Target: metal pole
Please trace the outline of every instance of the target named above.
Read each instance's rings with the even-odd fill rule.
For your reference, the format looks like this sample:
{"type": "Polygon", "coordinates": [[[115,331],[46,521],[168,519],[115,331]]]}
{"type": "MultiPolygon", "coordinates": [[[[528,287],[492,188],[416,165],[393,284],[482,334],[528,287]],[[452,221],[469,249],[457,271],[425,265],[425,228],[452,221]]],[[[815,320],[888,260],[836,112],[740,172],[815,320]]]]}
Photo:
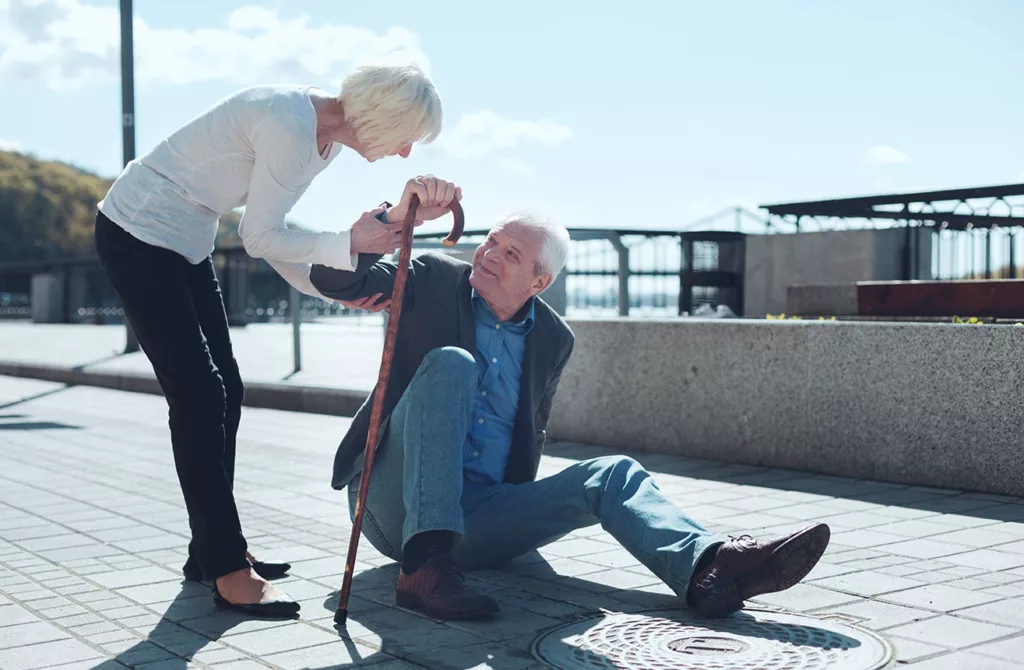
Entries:
{"type": "Polygon", "coordinates": [[[992,279],[992,252],[991,254],[992,241],[990,233],[992,228],[989,228],[984,230],[985,256],[985,279],[992,279]]]}
{"type": "MultiPolygon", "coordinates": [[[[133,11],[132,0],[120,0],[121,40],[122,119],[123,141],[123,162],[125,166],[135,158],[134,82],[133,55],[133,11]]],[[[124,353],[136,352],[140,349],[136,334],[126,318],[126,344],[124,353]]]]}
{"type": "Polygon", "coordinates": [[[679,277],[679,296],[678,313],[681,317],[684,313],[689,314],[692,310],[692,287],[688,284],[687,275],[692,269],[693,242],[683,234],[680,238],[681,259],[679,277]]]}
{"type": "Polygon", "coordinates": [[[612,233],[609,239],[617,253],[618,257],[618,311],[620,316],[628,316],[630,309],[629,282],[630,271],[629,258],[629,248],[623,244],[618,234],[612,233]]]}
{"type": "Polygon", "coordinates": [[[1016,278],[1016,259],[1015,255],[1016,239],[1016,231],[1012,228],[1009,233],[1009,249],[1008,276],[1011,279],[1016,278]]]}
{"type": "Polygon", "coordinates": [[[293,287],[290,287],[290,303],[289,307],[291,314],[293,341],[293,349],[294,373],[301,371],[301,341],[300,337],[301,315],[301,295],[299,291],[293,287]]]}

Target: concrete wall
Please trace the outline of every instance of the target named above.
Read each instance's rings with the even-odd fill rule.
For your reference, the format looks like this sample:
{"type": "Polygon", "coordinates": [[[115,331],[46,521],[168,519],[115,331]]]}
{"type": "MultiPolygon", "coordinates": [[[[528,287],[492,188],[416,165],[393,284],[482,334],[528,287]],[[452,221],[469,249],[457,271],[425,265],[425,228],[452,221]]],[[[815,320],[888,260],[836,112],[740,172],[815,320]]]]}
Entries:
{"type": "Polygon", "coordinates": [[[798,285],[788,287],[785,314],[796,316],[846,316],[859,315],[857,284],[812,285],[798,285]]]}
{"type": "MultiPolygon", "coordinates": [[[[869,280],[890,280],[903,279],[907,231],[899,229],[810,232],[797,234],[751,235],[747,237],[744,297],[744,315],[756,318],[785,312],[788,286],[838,284],[869,280]]],[[[913,229],[914,249],[918,258],[912,279],[930,278],[931,250],[931,233],[925,229],[913,229]]]]}
{"type": "Polygon", "coordinates": [[[664,453],[902,483],[1024,495],[1024,328],[1011,326],[716,320],[667,321],[606,319],[569,321],[578,338],[574,355],[564,372],[548,433],[556,438],[664,453]]]}

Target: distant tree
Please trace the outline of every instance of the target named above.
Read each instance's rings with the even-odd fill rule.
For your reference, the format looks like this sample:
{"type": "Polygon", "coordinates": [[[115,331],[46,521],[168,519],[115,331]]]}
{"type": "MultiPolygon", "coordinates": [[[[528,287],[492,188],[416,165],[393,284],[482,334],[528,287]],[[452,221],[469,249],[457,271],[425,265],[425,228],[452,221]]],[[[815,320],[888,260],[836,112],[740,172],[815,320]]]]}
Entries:
{"type": "MultiPolygon", "coordinates": [[[[10,151],[0,151],[0,262],[94,256],[93,233],[97,204],[104,196],[114,179],[99,176],[85,169],[62,162],[41,160],[34,156],[10,151]]],[[[242,246],[237,230],[241,212],[235,211],[221,218],[216,240],[217,248],[236,248],[242,246]]],[[[303,229],[290,221],[288,226],[303,229]]]]}

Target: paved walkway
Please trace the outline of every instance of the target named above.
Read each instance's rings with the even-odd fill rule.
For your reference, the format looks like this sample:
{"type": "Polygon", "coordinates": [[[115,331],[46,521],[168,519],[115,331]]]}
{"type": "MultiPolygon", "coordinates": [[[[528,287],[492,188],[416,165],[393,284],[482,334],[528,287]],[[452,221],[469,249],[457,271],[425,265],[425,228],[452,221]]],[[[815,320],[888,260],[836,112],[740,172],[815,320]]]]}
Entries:
{"type": "MultiPolygon", "coordinates": [[[[335,318],[315,323],[304,323],[301,328],[301,371],[294,372],[292,328],[290,324],[277,323],[257,324],[231,329],[232,343],[245,382],[271,382],[299,386],[315,386],[369,391],[376,382],[384,340],[383,318],[377,313],[362,317],[335,318]]],[[[116,325],[34,324],[28,321],[0,321],[0,361],[7,363],[32,363],[81,368],[87,371],[136,374],[155,377],[151,365],[142,352],[123,355],[126,328],[116,325]]]]}
{"type": "MultiPolygon", "coordinates": [[[[333,450],[348,424],[344,418],[245,408],[240,438],[236,493],[248,537],[258,555],[290,559],[295,568],[281,586],[303,603],[300,621],[258,621],[214,611],[208,587],[180,582],[188,528],[168,445],[165,405],[161,397],[0,377],[0,669],[141,667],[164,670],[199,667],[221,670],[325,668],[363,664],[386,670],[405,668],[537,668],[528,650],[538,632],[604,609],[628,612],[674,605],[670,592],[597,526],[575,534],[504,570],[473,573],[472,578],[496,593],[504,610],[495,622],[445,624],[393,607],[395,565],[361,542],[347,632],[339,636],[331,621],[344,565],[349,527],[343,495],[326,484],[333,450]]],[[[1024,654],[1024,502],[994,496],[890,485],[662,456],[632,454],[648,467],[671,499],[717,531],[768,533],[791,529],[808,519],[826,518],[834,530],[833,541],[822,562],[802,585],[762,600],[768,606],[835,616],[879,631],[895,645],[900,663],[916,668],[1015,668],[1024,654]]],[[[577,460],[611,453],[595,447],[556,443],[542,466],[549,475],[577,460]]]]}

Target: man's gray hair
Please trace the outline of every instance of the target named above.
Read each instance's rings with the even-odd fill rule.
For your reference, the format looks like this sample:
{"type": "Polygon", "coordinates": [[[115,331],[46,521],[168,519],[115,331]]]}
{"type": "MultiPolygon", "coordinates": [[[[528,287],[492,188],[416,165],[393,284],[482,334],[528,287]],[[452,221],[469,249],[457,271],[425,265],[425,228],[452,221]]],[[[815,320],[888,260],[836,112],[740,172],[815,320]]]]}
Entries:
{"type": "Polygon", "coordinates": [[[517,224],[531,229],[540,234],[542,241],[541,249],[536,262],[534,270],[535,275],[549,274],[553,281],[563,269],[567,261],[570,243],[570,236],[568,230],[563,226],[537,214],[526,212],[518,212],[505,216],[497,225],[498,227],[510,224],[517,224]]]}

